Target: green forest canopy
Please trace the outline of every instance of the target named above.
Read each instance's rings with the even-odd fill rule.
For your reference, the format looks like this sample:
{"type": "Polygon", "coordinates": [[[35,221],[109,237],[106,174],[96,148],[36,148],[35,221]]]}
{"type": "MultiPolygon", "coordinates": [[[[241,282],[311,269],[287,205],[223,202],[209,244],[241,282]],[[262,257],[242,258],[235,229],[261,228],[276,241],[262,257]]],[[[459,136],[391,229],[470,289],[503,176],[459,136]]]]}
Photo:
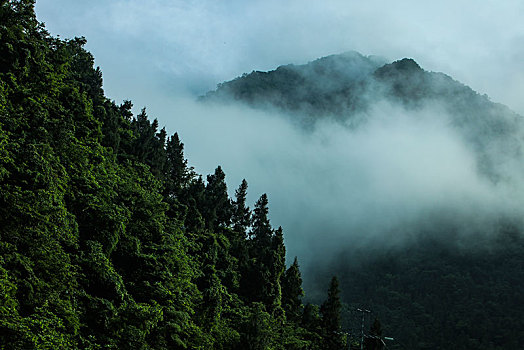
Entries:
{"type": "Polygon", "coordinates": [[[271,227],[268,217],[268,197],[262,194],[252,210],[246,204],[247,181],[241,183],[234,198],[228,198],[224,171],[219,167],[205,179],[189,167],[178,134],[168,135],[144,110],[134,117],[129,100],[118,106],[103,95],[101,70],[93,67],[93,56],[83,49],[85,38],[65,40],[51,37],[35,17],[33,0],[5,1],[0,2],[0,240],[0,347],[8,349],[270,349],[293,349],[320,348],[327,336],[318,309],[309,314],[306,324],[302,319],[302,296],[301,279],[297,261],[286,271],[283,230],[271,227]]]}

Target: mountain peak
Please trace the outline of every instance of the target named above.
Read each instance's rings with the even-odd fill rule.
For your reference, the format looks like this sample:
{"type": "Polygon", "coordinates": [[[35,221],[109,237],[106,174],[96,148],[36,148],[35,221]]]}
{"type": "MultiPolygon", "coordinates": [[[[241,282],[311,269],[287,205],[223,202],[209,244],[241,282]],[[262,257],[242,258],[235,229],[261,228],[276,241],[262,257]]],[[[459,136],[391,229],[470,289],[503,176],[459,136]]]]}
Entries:
{"type": "Polygon", "coordinates": [[[417,75],[423,73],[424,71],[418,64],[416,61],[410,58],[404,58],[385,65],[376,70],[374,74],[376,77],[381,78],[395,77],[401,75],[417,75]]]}
{"type": "Polygon", "coordinates": [[[405,58],[396,61],[390,64],[397,70],[411,71],[416,70],[422,70],[422,69],[414,59],[410,58],[405,58]]]}

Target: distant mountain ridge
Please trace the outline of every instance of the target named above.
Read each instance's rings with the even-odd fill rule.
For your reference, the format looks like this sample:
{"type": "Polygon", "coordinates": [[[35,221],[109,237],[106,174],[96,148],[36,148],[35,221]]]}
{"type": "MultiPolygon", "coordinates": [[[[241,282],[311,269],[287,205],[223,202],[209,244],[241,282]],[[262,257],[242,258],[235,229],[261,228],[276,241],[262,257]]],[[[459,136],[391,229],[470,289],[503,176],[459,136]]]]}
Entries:
{"type": "Polygon", "coordinates": [[[344,111],[346,117],[350,117],[352,112],[362,111],[379,98],[400,99],[405,103],[412,106],[429,99],[449,100],[453,107],[466,104],[486,108],[493,112],[517,116],[504,105],[492,103],[486,95],[480,95],[469,87],[454,80],[446,74],[424,71],[413,59],[405,58],[388,64],[385,59],[374,56],[364,56],[356,52],[347,52],[342,54],[323,57],[303,65],[287,64],[268,72],[254,71],[218,85],[216,90],[209,92],[200,99],[207,101],[225,101],[229,99],[243,102],[255,107],[273,106],[289,112],[304,112],[314,116],[337,115],[344,111]]]}
{"type": "Polygon", "coordinates": [[[346,126],[354,127],[366,121],[374,106],[381,102],[386,102],[410,111],[417,111],[429,106],[433,107],[438,106],[440,112],[449,115],[449,123],[459,130],[468,144],[470,144],[478,155],[480,169],[495,181],[505,176],[496,168],[504,167],[496,163],[507,162],[495,154],[503,154],[512,159],[522,159],[522,147],[524,143],[524,119],[504,105],[490,101],[487,95],[481,95],[469,87],[457,81],[445,74],[425,71],[412,59],[406,58],[387,64],[384,59],[373,56],[364,56],[356,52],[348,52],[342,54],[323,57],[303,65],[285,65],[268,72],[254,71],[218,85],[216,90],[212,91],[201,97],[201,101],[211,103],[241,102],[254,108],[270,109],[290,115],[306,127],[310,127],[320,120],[328,118],[342,122],[346,126]]]}
{"type": "Polygon", "coordinates": [[[288,64],[267,72],[254,71],[227,82],[218,85],[217,89],[208,93],[201,98],[205,101],[224,101],[229,99],[244,102],[254,107],[267,107],[272,106],[290,112],[304,112],[308,115],[331,114],[329,115],[339,114],[356,103],[351,96],[357,96],[362,89],[364,82],[380,67],[385,63],[384,59],[367,57],[355,52],[348,52],[343,54],[324,57],[303,65],[288,64]]]}

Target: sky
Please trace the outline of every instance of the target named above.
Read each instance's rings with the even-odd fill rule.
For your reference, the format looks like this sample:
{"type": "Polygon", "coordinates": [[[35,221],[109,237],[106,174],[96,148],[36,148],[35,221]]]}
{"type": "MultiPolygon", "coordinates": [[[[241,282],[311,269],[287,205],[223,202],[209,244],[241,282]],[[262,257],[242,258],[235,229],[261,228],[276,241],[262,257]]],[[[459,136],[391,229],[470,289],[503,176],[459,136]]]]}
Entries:
{"type": "Polygon", "coordinates": [[[87,47],[94,55],[104,74],[106,94],[117,101],[131,99],[141,106],[147,105],[156,110],[148,95],[169,94],[184,92],[198,95],[214,88],[219,83],[253,70],[271,70],[282,64],[307,62],[323,56],[354,50],[366,55],[379,55],[391,60],[412,57],[426,70],[445,72],[483,94],[488,94],[494,101],[506,104],[519,113],[524,113],[524,2],[517,0],[494,1],[458,0],[429,1],[411,0],[404,1],[302,0],[279,1],[275,0],[231,1],[203,0],[94,0],[90,1],[38,0],[36,7],[38,17],[52,34],[64,37],[85,36],[88,41],[87,47]]]}
{"type": "MultiPolygon", "coordinates": [[[[271,220],[274,226],[283,225],[289,258],[298,255],[305,267],[331,254],[339,243],[354,244],[372,238],[393,244],[408,239],[412,232],[405,230],[399,236],[397,228],[429,226],[445,216],[449,222],[468,222],[469,230],[487,226],[495,216],[523,217],[520,199],[524,196],[522,175],[513,183],[494,185],[478,174],[478,158],[470,144],[450,126],[450,117],[433,107],[413,113],[389,105],[379,104],[370,113],[370,123],[352,133],[329,122],[321,123],[313,132],[304,133],[277,114],[236,106],[203,106],[195,102],[195,98],[214,88],[217,84],[253,70],[270,70],[287,63],[302,64],[323,56],[354,50],[366,55],[381,56],[391,61],[407,57],[415,59],[425,70],[442,72],[524,115],[524,2],[519,0],[495,1],[364,1],[342,0],[262,1],[94,0],[90,1],[40,0],[36,5],[38,19],[44,22],[51,34],[66,38],[85,36],[89,50],[103,71],[105,95],[119,103],[126,99],[132,100],[137,110],[146,106],[149,114],[171,133],[179,131],[189,163],[201,174],[210,174],[218,164],[224,169],[230,193],[246,178],[249,185],[249,199],[252,204],[263,192],[268,194],[271,220]]],[[[507,161],[508,174],[523,174],[521,166],[507,161]]]]}

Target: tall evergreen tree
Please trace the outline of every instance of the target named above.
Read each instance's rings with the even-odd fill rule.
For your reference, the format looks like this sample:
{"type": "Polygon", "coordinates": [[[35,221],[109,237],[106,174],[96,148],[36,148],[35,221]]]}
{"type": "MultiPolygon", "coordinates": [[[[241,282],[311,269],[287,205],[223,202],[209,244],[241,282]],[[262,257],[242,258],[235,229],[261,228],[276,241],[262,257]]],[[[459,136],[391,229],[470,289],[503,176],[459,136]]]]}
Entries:
{"type": "Polygon", "coordinates": [[[340,299],[339,283],[337,277],[333,276],[331,280],[326,301],[321,305],[322,323],[324,341],[327,350],[338,350],[343,348],[344,344],[344,338],[341,332],[341,316],[340,314],[342,306],[340,299]]]}
{"type": "Polygon", "coordinates": [[[299,323],[302,316],[303,310],[302,297],[304,296],[304,292],[302,288],[302,280],[297,257],[295,257],[293,264],[287,269],[282,279],[282,304],[286,314],[286,318],[292,322],[299,323]]]}
{"type": "Polygon", "coordinates": [[[285,256],[286,252],[284,244],[283,231],[281,226],[277,229],[276,229],[272,238],[272,244],[270,252],[271,259],[268,264],[270,275],[268,293],[269,300],[268,301],[268,305],[271,301],[271,312],[277,317],[283,318],[284,312],[281,305],[282,303],[282,292],[281,281],[282,277],[285,272],[285,256]]]}
{"type": "Polygon", "coordinates": [[[206,222],[207,228],[212,230],[220,227],[224,228],[229,226],[231,219],[232,206],[227,193],[227,186],[225,180],[225,174],[220,166],[218,166],[213,174],[207,176],[207,184],[205,190],[205,203],[203,215],[206,222]]]}
{"type": "Polygon", "coordinates": [[[184,145],[179,138],[178,133],[176,133],[168,139],[166,145],[166,155],[167,159],[165,187],[165,192],[167,196],[177,197],[180,196],[182,190],[188,183],[191,176],[191,170],[187,165],[187,161],[184,156],[184,145]]]}
{"type": "Polygon", "coordinates": [[[205,222],[202,213],[205,202],[205,185],[201,176],[199,176],[190,182],[187,188],[184,192],[184,202],[187,206],[187,214],[184,223],[187,232],[198,233],[202,231],[205,227],[205,222]]]}
{"type": "Polygon", "coordinates": [[[256,203],[254,209],[252,217],[252,228],[250,234],[253,241],[254,250],[263,249],[270,246],[273,233],[268,216],[268,199],[266,194],[262,194],[256,203]]]}
{"type": "Polygon", "coordinates": [[[245,234],[250,224],[251,220],[251,212],[248,206],[246,206],[246,202],[247,190],[248,186],[247,182],[244,178],[235,193],[235,200],[231,203],[233,204],[232,217],[231,221],[233,230],[240,233],[245,234]]]}

